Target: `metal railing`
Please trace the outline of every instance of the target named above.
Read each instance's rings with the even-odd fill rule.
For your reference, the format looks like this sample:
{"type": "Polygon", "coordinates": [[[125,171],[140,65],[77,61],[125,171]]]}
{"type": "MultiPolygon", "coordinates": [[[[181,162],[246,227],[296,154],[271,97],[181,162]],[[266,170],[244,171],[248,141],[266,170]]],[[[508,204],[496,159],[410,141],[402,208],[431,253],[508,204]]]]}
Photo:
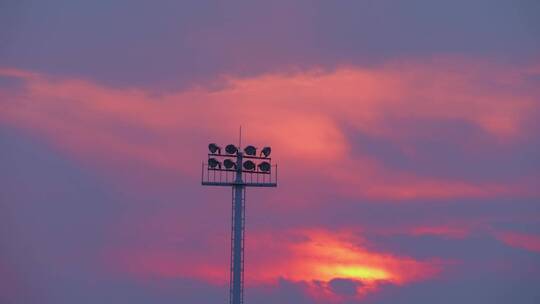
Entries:
{"type": "MultiPolygon", "coordinates": [[[[202,163],[201,172],[201,183],[204,185],[214,185],[231,186],[237,184],[236,180],[237,170],[231,169],[210,168],[207,163],[202,163]]],[[[260,186],[275,187],[277,184],[277,165],[272,165],[270,171],[265,172],[254,170],[253,171],[247,170],[242,170],[242,184],[246,186],[260,186]]]]}

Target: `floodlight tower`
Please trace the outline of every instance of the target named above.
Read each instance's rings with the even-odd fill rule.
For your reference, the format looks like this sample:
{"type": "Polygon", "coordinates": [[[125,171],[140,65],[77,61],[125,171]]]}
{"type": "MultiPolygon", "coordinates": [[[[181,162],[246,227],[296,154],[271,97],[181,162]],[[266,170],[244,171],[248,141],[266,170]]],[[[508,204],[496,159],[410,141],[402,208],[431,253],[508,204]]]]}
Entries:
{"type": "Polygon", "coordinates": [[[277,187],[277,165],[272,165],[270,156],[271,152],[271,147],[264,147],[257,157],[257,148],[250,145],[246,146],[243,151],[238,147],[232,144],[227,145],[223,155],[221,147],[214,143],[210,143],[208,147],[210,152],[208,155],[208,162],[202,164],[201,181],[202,185],[207,186],[227,186],[232,187],[232,221],[231,244],[230,279],[230,304],[243,304],[244,264],[244,245],[245,223],[245,199],[246,187],[277,187]],[[255,165],[255,161],[260,162],[255,165]]]}

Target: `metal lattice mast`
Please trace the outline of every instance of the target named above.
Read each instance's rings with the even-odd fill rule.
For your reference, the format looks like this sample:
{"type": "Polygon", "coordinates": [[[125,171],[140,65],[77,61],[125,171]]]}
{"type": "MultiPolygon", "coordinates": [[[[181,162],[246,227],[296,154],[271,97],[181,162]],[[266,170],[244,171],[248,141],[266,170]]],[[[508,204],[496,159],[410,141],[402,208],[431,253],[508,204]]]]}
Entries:
{"type": "Polygon", "coordinates": [[[230,292],[230,304],[243,304],[243,295],[244,249],[245,217],[245,189],[242,178],[242,154],[240,151],[237,156],[237,168],[235,184],[232,189],[233,193],[233,210],[231,239],[231,269],[230,292]]]}
{"type": "Polygon", "coordinates": [[[226,150],[227,154],[221,154],[221,148],[214,144],[209,144],[210,151],[208,164],[202,164],[202,185],[215,186],[232,186],[232,217],[230,275],[230,304],[243,304],[244,290],[244,264],[245,234],[245,211],[246,203],[245,199],[246,187],[277,187],[277,165],[273,166],[269,157],[270,151],[269,147],[264,148],[260,153],[265,156],[256,156],[256,148],[252,146],[248,146],[244,149],[246,155],[237,147],[233,145],[227,145],[226,150]],[[257,166],[252,160],[263,160],[257,166]],[[221,167],[222,163],[217,158],[223,159],[223,164],[225,168],[221,167]]]}

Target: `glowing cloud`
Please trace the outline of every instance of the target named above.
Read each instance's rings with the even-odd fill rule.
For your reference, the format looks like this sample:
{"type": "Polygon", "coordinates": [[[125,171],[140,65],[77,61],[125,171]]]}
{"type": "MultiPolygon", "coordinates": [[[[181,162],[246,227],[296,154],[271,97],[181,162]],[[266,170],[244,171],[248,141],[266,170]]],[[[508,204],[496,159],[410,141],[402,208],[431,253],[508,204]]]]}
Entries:
{"type": "MultiPolygon", "coordinates": [[[[241,122],[251,143],[258,145],[269,144],[278,147],[280,161],[292,169],[301,169],[305,176],[316,170],[326,172],[324,180],[307,181],[298,187],[312,188],[321,183],[333,184],[343,196],[402,200],[421,198],[489,197],[507,195],[536,196],[538,191],[529,187],[526,179],[510,184],[442,178],[421,177],[414,172],[394,168],[369,155],[352,151],[352,144],[343,130],[344,125],[356,131],[392,142],[412,156],[416,152],[404,139],[434,135],[406,121],[465,121],[502,142],[510,144],[515,140],[531,133],[523,125],[535,119],[538,91],[527,84],[528,71],[456,60],[441,60],[427,63],[397,63],[373,69],[345,68],[330,72],[310,71],[290,75],[272,74],[248,78],[227,78],[222,88],[212,90],[201,87],[163,95],[158,95],[139,89],[115,89],[76,79],[59,79],[24,71],[9,69],[0,70],[0,75],[17,79],[23,82],[22,86],[1,89],[2,98],[10,101],[2,104],[0,123],[28,130],[46,137],[57,146],[85,161],[92,161],[104,168],[136,163],[144,165],[151,169],[193,176],[193,162],[200,162],[200,152],[182,148],[186,145],[205,147],[204,139],[230,139],[237,129],[236,122],[241,122]],[[392,123],[395,118],[405,122],[398,129],[392,123]],[[506,84],[494,88],[485,79],[506,84]]],[[[293,174],[284,174],[283,181],[294,180],[293,174]]]]}
{"type": "MultiPolygon", "coordinates": [[[[358,282],[357,297],[376,290],[380,283],[401,285],[430,278],[438,274],[442,266],[441,261],[420,261],[405,257],[368,250],[360,239],[352,233],[336,233],[320,230],[307,230],[292,232],[281,232],[275,237],[268,233],[259,233],[250,237],[247,255],[247,284],[253,285],[274,283],[281,278],[291,281],[308,283],[311,292],[318,296],[325,295],[334,296],[327,285],[334,279],[345,279],[358,282]]],[[[195,277],[219,284],[227,284],[225,263],[212,259],[199,257],[185,252],[165,251],[160,252],[128,249],[124,252],[117,252],[111,264],[123,271],[131,272],[142,278],[158,276],[171,277],[195,277]]],[[[209,252],[215,249],[207,248],[209,252]]]]}

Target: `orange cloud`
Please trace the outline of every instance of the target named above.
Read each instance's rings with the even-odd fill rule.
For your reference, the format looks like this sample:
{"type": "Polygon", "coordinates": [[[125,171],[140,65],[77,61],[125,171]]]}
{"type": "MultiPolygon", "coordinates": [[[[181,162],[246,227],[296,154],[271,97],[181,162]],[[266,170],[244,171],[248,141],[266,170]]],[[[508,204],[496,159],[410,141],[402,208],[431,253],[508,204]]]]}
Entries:
{"type": "MultiPolygon", "coordinates": [[[[430,278],[438,274],[442,266],[440,261],[418,261],[411,258],[368,250],[357,237],[350,233],[336,233],[320,230],[306,230],[293,232],[274,234],[259,234],[250,236],[248,240],[246,283],[250,285],[271,284],[282,278],[291,281],[308,283],[312,292],[321,295],[335,296],[328,287],[328,283],[334,279],[346,279],[360,282],[357,294],[360,296],[376,290],[380,284],[392,284],[401,285],[430,278]]],[[[117,269],[135,274],[142,278],[161,277],[191,277],[203,279],[218,284],[227,284],[225,258],[210,256],[171,250],[160,251],[128,249],[115,255],[111,263],[117,269]]],[[[207,252],[220,251],[215,248],[208,248],[207,252]]],[[[219,245],[210,243],[210,247],[219,245]]]]}
{"type": "MultiPolygon", "coordinates": [[[[387,253],[382,253],[368,250],[360,239],[349,233],[331,233],[319,230],[297,232],[298,241],[287,245],[287,255],[281,260],[268,259],[267,263],[257,264],[261,261],[253,261],[253,265],[247,264],[252,272],[250,279],[255,281],[262,280],[270,280],[280,277],[293,281],[322,282],[324,286],[334,279],[346,279],[361,282],[358,292],[359,296],[376,289],[380,283],[388,283],[400,285],[429,278],[437,274],[439,270],[438,262],[424,262],[387,253]]],[[[257,236],[254,246],[262,251],[267,244],[272,244],[271,238],[262,238],[262,243],[257,236]]],[[[260,251],[249,256],[260,257],[260,251]]]]}
{"type": "Polygon", "coordinates": [[[1,94],[3,100],[0,123],[24,129],[47,138],[58,148],[84,161],[91,161],[103,168],[114,168],[122,164],[144,166],[151,170],[173,172],[194,178],[207,141],[227,142],[235,137],[239,122],[244,126],[246,140],[259,146],[267,144],[274,146],[275,156],[288,171],[280,170],[283,182],[294,183],[302,198],[309,198],[310,189],[324,183],[344,196],[399,200],[421,198],[490,197],[505,195],[538,195],[537,190],[525,188],[523,180],[512,185],[416,176],[415,172],[397,170],[370,156],[351,153],[351,145],[342,129],[344,124],[362,133],[392,141],[399,145],[403,139],[426,135],[429,131],[405,125],[397,129],[391,122],[396,118],[464,121],[477,126],[492,136],[508,142],[532,132],[522,125],[534,118],[531,113],[538,108],[538,92],[524,85],[519,69],[469,63],[456,60],[422,63],[395,63],[377,68],[344,68],[331,72],[310,71],[294,74],[270,74],[247,78],[227,78],[224,87],[212,90],[202,87],[161,95],[135,88],[110,88],[79,79],[62,79],[14,69],[0,69],[0,75],[24,81],[23,87],[2,89],[1,94]],[[492,86],[491,82],[502,82],[505,86],[492,86]]]}

